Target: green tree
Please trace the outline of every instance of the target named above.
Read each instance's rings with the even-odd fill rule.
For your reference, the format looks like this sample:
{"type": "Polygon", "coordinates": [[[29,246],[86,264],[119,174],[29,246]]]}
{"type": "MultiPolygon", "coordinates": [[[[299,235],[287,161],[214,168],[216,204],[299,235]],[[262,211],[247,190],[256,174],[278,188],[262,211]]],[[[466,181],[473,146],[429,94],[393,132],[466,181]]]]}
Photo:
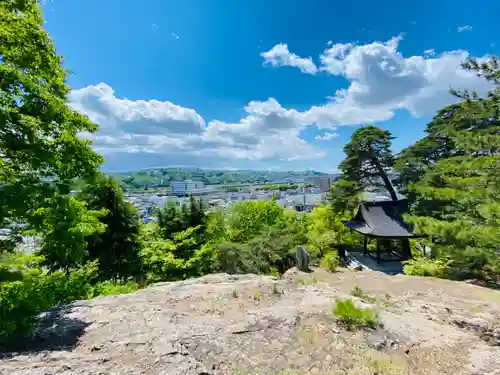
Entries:
{"type": "Polygon", "coordinates": [[[263,228],[273,225],[283,214],[283,208],[278,205],[275,201],[250,201],[248,202],[242,202],[234,205],[228,219],[228,235],[230,240],[236,242],[245,242],[260,233],[263,228]]]}
{"type": "Polygon", "coordinates": [[[442,134],[446,133],[447,141],[453,145],[453,153],[441,157],[426,169],[418,182],[409,185],[409,191],[415,195],[415,202],[412,213],[408,220],[415,224],[417,231],[428,235],[435,239],[434,247],[438,249],[438,256],[450,258],[452,267],[463,276],[484,277],[498,277],[500,270],[498,247],[500,240],[500,131],[499,70],[496,58],[482,65],[472,60],[464,65],[474,71],[496,84],[497,88],[491,91],[487,98],[481,98],[477,94],[467,92],[455,93],[462,101],[454,106],[448,117],[440,125],[442,134]]]}
{"type": "Polygon", "coordinates": [[[385,187],[390,195],[392,200],[399,200],[387,173],[394,166],[394,158],[391,149],[391,142],[393,138],[390,132],[374,126],[366,126],[354,131],[350,142],[344,146],[344,152],[347,156],[340,164],[340,169],[344,180],[358,183],[358,188],[365,189],[369,187],[385,187]],[[380,180],[382,180],[382,186],[380,180]]]}
{"type": "Polygon", "coordinates": [[[205,208],[201,199],[190,196],[188,204],[185,203],[178,207],[175,202],[170,201],[166,203],[165,207],[157,211],[158,224],[160,229],[161,235],[166,239],[173,239],[175,234],[179,232],[185,231],[190,228],[200,226],[204,230],[206,219],[205,208]]]}
{"type": "MultiPolygon", "coordinates": [[[[415,197],[409,187],[412,183],[417,183],[423,175],[441,159],[456,156],[467,155],[470,150],[462,148],[460,143],[456,142],[455,132],[467,131],[475,134],[479,137],[498,134],[499,121],[494,103],[498,100],[498,89],[489,92],[488,98],[481,98],[475,93],[466,91],[462,92],[451,91],[461,101],[446,107],[437,112],[433,119],[426,127],[426,136],[399,153],[394,168],[398,173],[397,184],[400,190],[410,201],[414,201],[415,197]]],[[[500,80],[499,76],[498,59],[494,57],[479,64],[476,60],[469,60],[462,65],[465,69],[473,71],[482,76],[497,86],[500,80]]]]}
{"type": "Polygon", "coordinates": [[[345,159],[341,163],[339,167],[341,172],[341,176],[332,187],[329,195],[329,199],[335,212],[352,211],[357,205],[363,192],[368,191],[382,187],[386,189],[392,200],[399,200],[388,174],[394,164],[394,158],[391,149],[391,142],[393,138],[390,132],[371,125],[360,128],[354,132],[349,143],[344,146],[345,159]]]}
{"type": "Polygon", "coordinates": [[[0,2],[0,121],[2,128],[0,135],[0,227],[12,226],[14,233],[28,228],[42,234],[44,253],[57,252],[61,267],[84,259],[85,237],[98,230],[102,230],[98,218],[99,213],[88,210],[85,205],[70,196],[71,187],[76,179],[91,180],[103,158],[91,149],[90,142],[77,137],[80,133],[97,131],[97,126],[68,106],[66,97],[70,90],[66,83],[67,74],[61,65],[61,58],[57,55],[52,41],[44,28],[39,4],[34,0],[8,0],[0,2]]]}
{"type": "Polygon", "coordinates": [[[189,206],[187,218],[186,223],[187,221],[187,227],[195,227],[201,225],[202,227],[205,223],[206,218],[205,215],[205,209],[202,198],[198,198],[198,199],[191,195],[189,199],[189,206]]]}
{"type": "Polygon", "coordinates": [[[96,210],[103,210],[107,212],[99,219],[106,228],[104,232],[91,235],[86,238],[88,244],[87,251],[87,259],[92,260],[99,259],[99,276],[101,280],[115,279],[125,280],[131,277],[138,277],[141,273],[140,247],[139,236],[140,228],[139,219],[135,207],[125,200],[117,182],[110,177],[102,176],[95,183],[86,187],[80,194],[80,200],[87,202],[89,208],[96,210]]]}

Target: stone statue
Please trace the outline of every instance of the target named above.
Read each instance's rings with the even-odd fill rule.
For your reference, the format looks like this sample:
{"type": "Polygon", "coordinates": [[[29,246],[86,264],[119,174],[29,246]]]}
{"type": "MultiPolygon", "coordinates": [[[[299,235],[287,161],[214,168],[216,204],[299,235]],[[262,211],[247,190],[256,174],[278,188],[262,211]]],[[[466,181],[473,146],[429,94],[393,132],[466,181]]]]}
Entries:
{"type": "Polygon", "coordinates": [[[304,272],[308,272],[309,270],[309,265],[310,257],[309,253],[305,250],[305,248],[301,246],[297,246],[296,249],[296,265],[297,269],[304,272]]]}

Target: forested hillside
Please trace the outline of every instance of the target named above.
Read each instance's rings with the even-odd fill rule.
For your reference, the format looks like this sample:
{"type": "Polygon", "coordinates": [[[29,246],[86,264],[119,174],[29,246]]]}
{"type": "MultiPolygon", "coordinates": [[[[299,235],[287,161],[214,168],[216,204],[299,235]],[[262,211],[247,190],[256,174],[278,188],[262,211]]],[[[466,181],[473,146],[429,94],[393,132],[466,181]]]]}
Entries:
{"type": "Polygon", "coordinates": [[[141,171],[135,171],[120,173],[111,173],[112,176],[119,180],[124,189],[136,189],[153,187],[158,186],[170,186],[171,181],[188,180],[202,181],[207,185],[244,184],[248,183],[253,184],[263,184],[275,182],[302,182],[306,179],[314,176],[325,175],[325,173],[312,171],[270,171],[236,170],[227,171],[219,170],[209,170],[190,168],[160,168],[141,171]]]}
{"type": "Polygon", "coordinates": [[[410,274],[458,279],[474,279],[489,285],[498,285],[500,278],[500,69],[497,58],[464,61],[464,68],[484,77],[496,87],[484,98],[472,92],[455,92],[457,103],[440,110],[427,127],[425,137],[396,155],[392,151],[392,134],[369,124],[358,128],[344,149],[346,158],[340,165],[341,177],[331,189],[330,203],[304,215],[281,207],[274,201],[238,203],[229,210],[208,212],[200,200],[193,198],[184,206],[166,206],[157,212],[158,223],[141,224],[133,206],[124,200],[120,182],[133,187],[179,179],[199,179],[209,184],[225,183],[266,182],[292,177],[299,179],[318,172],[267,172],[160,169],[118,176],[118,181],[99,172],[103,159],[80,134],[96,131],[99,127],[67,104],[67,74],[44,27],[40,8],[36,0],[19,0],[0,2],[0,151],[2,155],[0,170],[1,227],[12,229],[9,237],[1,238],[0,344],[9,345],[37,325],[39,312],[65,302],[137,290],[155,282],[181,280],[217,272],[271,274],[279,277],[295,264],[294,253],[297,245],[304,245],[310,253],[312,263],[334,272],[339,264],[339,250],[359,246],[363,238],[348,231],[341,221],[352,216],[363,192],[370,187],[387,188],[390,196],[396,198],[393,185],[407,197],[411,206],[406,218],[425,238],[418,244],[432,247],[432,258],[426,258],[414,250],[415,259],[406,264],[405,271],[410,274]],[[15,252],[20,235],[32,234],[41,238],[41,245],[33,256],[15,252]],[[75,194],[70,193],[77,180],[82,188],[75,194]]]}

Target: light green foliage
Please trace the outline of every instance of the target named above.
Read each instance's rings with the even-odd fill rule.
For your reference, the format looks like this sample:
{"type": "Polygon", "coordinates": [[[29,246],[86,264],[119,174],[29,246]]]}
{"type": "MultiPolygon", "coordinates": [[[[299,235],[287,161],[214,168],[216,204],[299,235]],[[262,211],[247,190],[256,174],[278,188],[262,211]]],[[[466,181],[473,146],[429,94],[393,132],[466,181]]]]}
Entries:
{"type": "Polygon", "coordinates": [[[283,215],[283,208],[273,201],[268,202],[264,201],[252,201],[239,203],[233,206],[228,222],[229,231],[228,232],[229,240],[237,242],[245,242],[259,233],[264,227],[272,225],[277,221],[279,217],[283,215]]]}
{"type": "Polygon", "coordinates": [[[279,271],[274,267],[271,267],[269,274],[272,276],[277,277],[281,277],[281,275],[279,271]]]}
{"type": "Polygon", "coordinates": [[[423,257],[419,257],[408,261],[404,265],[403,270],[405,275],[424,276],[438,277],[440,278],[448,276],[450,261],[443,260],[437,259],[431,259],[423,257]]]}
{"type": "Polygon", "coordinates": [[[6,253],[0,254],[0,282],[9,281],[19,281],[23,279],[24,275],[24,271],[31,268],[35,268],[39,267],[43,260],[43,257],[38,256],[31,254],[27,254],[20,252],[16,251],[11,253],[6,253]]]}
{"type": "Polygon", "coordinates": [[[79,200],[73,197],[59,196],[55,196],[52,200],[54,206],[36,209],[31,219],[36,219],[35,227],[42,236],[42,243],[40,248],[37,253],[44,258],[43,264],[53,270],[61,269],[66,270],[83,265],[87,256],[87,245],[86,238],[91,235],[105,231],[105,226],[100,222],[99,218],[105,214],[106,211],[88,210],[86,203],[79,200]]]}
{"type": "Polygon", "coordinates": [[[318,283],[318,279],[317,278],[313,276],[314,277],[306,278],[297,279],[297,284],[302,285],[312,285],[318,283]]]}
{"type": "MultiPolygon", "coordinates": [[[[291,210],[285,210],[272,201],[268,202],[243,202],[236,205],[229,211],[216,211],[205,216],[204,225],[189,228],[181,232],[174,233],[166,241],[160,224],[158,232],[151,228],[143,233],[143,243],[142,258],[149,281],[173,280],[215,272],[268,274],[273,271],[279,274],[294,265],[294,252],[296,246],[307,242],[306,218],[291,210]]],[[[177,215],[183,215],[182,210],[176,210],[177,215]]]]}
{"type": "Polygon", "coordinates": [[[83,260],[86,236],[101,229],[96,213],[86,209],[85,205],[68,196],[75,179],[90,180],[95,174],[103,158],[92,150],[89,142],[77,137],[79,133],[97,131],[97,126],[67,105],[67,95],[70,90],[66,83],[67,72],[61,66],[61,58],[57,55],[52,41],[43,26],[40,7],[35,0],[1,1],[0,9],[0,100],[2,131],[0,135],[0,152],[3,156],[0,165],[0,226],[5,227],[21,221],[44,236],[44,249],[60,253],[61,267],[66,267],[68,263],[83,260]]]}
{"type": "Polygon", "coordinates": [[[335,272],[339,264],[339,257],[338,252],[332,251],[333,252],[329,252],[324,255],[321,261],[321,267],[325,268],[331,272],[335,272]]]}
{"type": "Polygon", "coordinates": [[[57,304],[74,300],[90,298],[95,295],[91,282],[97,275],[97,265],[93,263],[72,271],[68,274],[61,272],[47,273],[39,269],[31,269],[24,272],[23,281],[3,282],[0,286],[0,345],[8,344],[12,340],[19,336],[28,332],[36,325],[38,313],[57,304]]]}
{"type": "Polygon", "coordinates": [[[112,295],[129,293],[134,292],[140,289],[140,285],[134,282],[130,282],[120,283],[109,281],[106,281],[99,283],[94,286],[94,296],[108,296],[112,295]]]}
{"type": "Polygon", "coordinates": [[[146,272],[148,282],[154,282],[170,280],[178,280],[183,278],[185,271],[185,261],[175,257],[174,250],[176,249],[176,245],[172,241],[159,238],[150,238],[144,242],[140,255],[146,272]]]}
{"type": "Polygon", "coordinates": [[[357,307],[352,300],[348,299],[343,299],[341,300],[337,300],[334,306],[332,311],[333,315],[337,317],[342,323],[350,327],[355,326],[365,326],[374,327],[379,324],[379,315],[374,311],[370,309],[365,309],[357,307]]]}
{"type": "Polygon", "coordinates": [[[355,245],[359,242],[359,236],[354,235],[345,227],[341,221],[350,217],[346,214],[335,213],[331,205],[324,205],[319,207],[314,208],[312,212],[306,216],[307,234],[308,241],[307,246],[308,250],[313,257],[317,259],[322,259],[323,255],[329,252],[336,251],[340,248],[355,245]]]}

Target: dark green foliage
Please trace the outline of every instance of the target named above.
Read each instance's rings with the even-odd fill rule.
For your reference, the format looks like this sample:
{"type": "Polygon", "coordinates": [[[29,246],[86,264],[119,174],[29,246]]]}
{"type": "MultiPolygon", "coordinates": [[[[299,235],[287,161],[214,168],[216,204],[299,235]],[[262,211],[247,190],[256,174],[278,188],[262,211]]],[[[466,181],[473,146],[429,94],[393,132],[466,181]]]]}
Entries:
{"type": "Polygon", "coordinates": [[[391,142],[393,138],[390,132],[373,126],[365,126],[355,131],[352,136],[350,141],[344,148],[344,152],[347,156],[341,163],[339,167],[342,173],[342,178],[355,184],[358,188],[377,187],[385,187],[393,200],[398,200],[387,174],[394,164],[394,160],[391,149],[391,142]]]}
{"type": "Polygon", "coordinates": [[[329,200],[335,213],[350,212],[354,212],[358,205],[361,199],[361,195],[364,189],[359,181],[351,181],[340,178],[331,186],[330,191],[328,195],[329,200]]]}
{"type": "MultiPolygon", "coordinates": [[[[418,141],[413,145],[405,149],[398,155],[394,170],[400,173],[397,183],[402,193],[407,194],[411,202],[416,198],[408,188],[412,183],[417,183],[422,176],[440,160],[446,158],[454,156],[465,156],[469,154],[468,150],[456,142],[456,132],[475,134],[474,138],[488,136],[498,134],[500,123],[497,104],[499,95],[498,88],[488,94],[488,98],[479,98],[477,94],[466,91],[462,92],[452,91],[462,101],[444,108],[437,112],[433,119],[427,126],[426,130],[427,136],[418,141]]],[[[499,73],[497,57],[481,63],[471,60],[464,63],[464,69],[472,70],[486,78],[498,86],[499,73]]]]}
{"type": "Polygon", "coordinates": [[[366,126],[359,129],[354,132],[349,143],[345,145],[344,150],[346,157],[340,164],[341,176],[333,185],[329,194],[329,198],[335,213],[350,212],[352,213],[362,197],[363,192],[384,188],[389,194],[393,200],[397,200],[398,198],[388,174],[394,164],[394,159],[391,150],[391,142],[393,138],[390,132],[373,126],[366,126]]]}
{"type": "MultiPolygon", "coordinates": [[[[445,260],[451,269],[446,275],[452,277],[485,278],[498,280],[500,273],[498,246],[500,242],[500,125],[500,104],[497,89],[489,94],[488,98],[480,98],[473,93],[456,93],[463,101],[442,111],[429,127],[429,131],[439,135],[441,140],[449,145],[450,153],[438,155],[423,171],[417,181],[407,187],[414,197],[413,213],[407,219],[415,225],[417,231],[429,235],[434,241],[433,246],[438,257],[445,260]]],[[[465,66],[474,68],[494,81],[494,77],[498,76],[498,66],[494,59],[490,64],[479,66],[473,62],[465,66]]],[[[406,157],[410,153],[407,151],[402,157],[406,157]]]]}
{"type": "Polygon", "coordinates": [[[142,266],[139,254],[140,250],[139,235],[139,222],[136,210],[130,203],[126,202],[117,183],[110,177],[101,176],[94,184],[86,186],[80,194],[80,199],[86,202],[89,208],[95,210],[103,210],[107,212],[99,219],[106,229],[102,232],[85,237],[88,244],[86,259],[90,261],[99,259],[99,279],[104,280],[126,280],[131,277],[137,278],[142,272],[142,266]]]}
{"type": "Polygon", "coordinates": [[[162,237],[166,239],[173,239],[175,234],[186,230],[189,228],[199,226],[204,227],[206,218],[205,213],[205,208],[203,205],[203,201],[192,196],[190,196],[188,204],[183,204],[179,207],[173,202],[167,202],[164,208],[157,211],[158,224],[162,237]]]}
{"type": "Polygon", "coordinates": [[[257,188],[257,190],[275,190],[284,191],[289,190],[296,189],[300,186],[297,184],[271,184],[267,185],[264,185],[257,188]]]}

